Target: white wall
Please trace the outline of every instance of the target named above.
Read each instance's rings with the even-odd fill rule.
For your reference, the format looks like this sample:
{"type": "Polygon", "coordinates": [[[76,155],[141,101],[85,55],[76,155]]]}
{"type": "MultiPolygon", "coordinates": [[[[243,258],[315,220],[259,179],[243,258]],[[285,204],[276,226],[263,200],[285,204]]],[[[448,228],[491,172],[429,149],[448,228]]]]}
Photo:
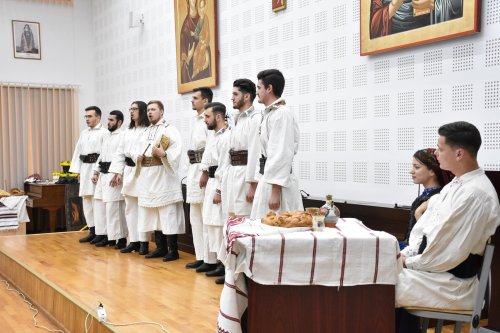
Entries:
{"type": "MultiPolygon", "coordinates": [[[[301,149],[295,160],[295,169],[303,189],[317,197],[331,192],[336,198],[384,203],[409,204],[418,192],[408,175],[413,151],[426,147],[435,147],[439,125],[456,120],[466,120],[475,123],[482,133],[484,143],[479,157],[480,163],[488,169],[500,170],[500,81],[500,7],[497,0],[483,0],[482,32],[475,35],[369,57],[359,57],[359,0],[288,0],[288,9],[279,13],[272,13],[270,0],[219,0],[220,85],[215,90],[215,99],[229,106],[233,79],[244,77],[255,79],[258,71],[268,68],[280,68],[287,79],[284,96],[295,112],[301,126],[301,149]]],[[[132,0],[128,1],[94,0],[92,9],[93,21],[88,23],[95,26],[97,103],[108,111],[115,108],[126,110],[133,100],[161,99],[165,102],[167,119],[177,126],[188,140],[190,111],[189,95],[178,96],[176,87],[173,0],[132,0]],[[128,14],[130,10],[145,14],[144,28],[128,29],[128,14]]]]}
{"type": "Polygon", "coordinates": [[[95,103],[95,72],[93,42],[93,26],[91,6],[91,2],[87,0],[75,0],[72,6],[61,5],[25,0],[0,0],[0,63],[0,82],[16,82],[38,84],[70,84],[79,86],[80,110],[77,110],[80,125],[84,124],[81,110],[86,106],[95,103]],[[12,20],[40,22],[41,38],[41,60],[17,59],[13,57],[12,20]]]}

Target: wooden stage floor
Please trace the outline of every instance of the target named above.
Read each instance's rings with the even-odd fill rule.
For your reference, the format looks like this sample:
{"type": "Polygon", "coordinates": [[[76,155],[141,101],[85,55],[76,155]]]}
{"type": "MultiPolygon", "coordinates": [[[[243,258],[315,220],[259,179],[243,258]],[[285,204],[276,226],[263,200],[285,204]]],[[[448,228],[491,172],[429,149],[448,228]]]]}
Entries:
{"type": "MultiPolygon", "coordinates": [[[[100,301],[105,307],[109,321],[115,323],[127,323],[141,321],[149,321],[161,323],[170,333],[191,333],[215,332],[221,286],[214,283],[215,279],[184,268],[185,264],[195,259],[193,255],[181,252],[181,259],[167,264],[160,259],[146,259],[136,253],[122,254],[110,247],[100,248],[88,244],[80,244],[77,240],[87,234],[82,232],[70,232],[19,236],[0,237],[0,275],[2,275],[54,318],[66,332],[85,332],[84,322],[88,312],[94,318],[89,332],[95,333],[108,332],[162,332],[158,326],[150,325],[138,325],[123,327],[104,325],[96,321],[96,308],[100,301]]],[[[18,311],[29,311],[27,307],[18,311]]],[[[154,249],[153,242],[149,245],[154,249]]]]}

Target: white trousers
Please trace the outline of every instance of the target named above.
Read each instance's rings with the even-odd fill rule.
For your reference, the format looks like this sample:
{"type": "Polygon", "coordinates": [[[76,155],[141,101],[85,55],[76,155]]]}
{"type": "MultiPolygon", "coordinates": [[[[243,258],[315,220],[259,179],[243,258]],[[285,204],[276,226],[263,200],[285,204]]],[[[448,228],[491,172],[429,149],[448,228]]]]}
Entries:
{"type": "Polygon", "coordinates": [[[94,197],[93,202],[93,214],[95,227],[95,231],[96,235],[107,235],[106,214],[106,208],[104,202],[100,199],[95,199],[94,197]]]}
{"type": "Polygon", "coordinates": [[[195,250],[196,260],[202,260],[207,263],[217,263],[217,257],[216,253],[209,251],[209,239],[207,226],[203,224],[203,203],[195,203],[197,204],[190,203],[190,220],[193,238],[193,242],[195,250]]]}
{"type": "Polygon", "coordinates": [[[137,197],[129,196],[125,196],[125,218],[127,223],[129,242],[145,242],[149,241],[149,233],[139,233],[138,228],[138,201],[137,197]]]}
{"type": "Polygon", "coordinates": [[[119,201],[113,201],[104,203],[106,212],[106,221],[108,240],[117,240],[121,238],[126,238],[128,233],[127,230],[125,215],[125,203],[123,199],[119,201]]]}
{"type": "Polygon", "coordinates": [[[145,207],[139,206],[138,210],[139,228],[139,232],[148,232],[157,230],[161,230],[163,234],[168,235],[185,233],[185,221],[182,201],[159,207],[145,207]]]}
{"type": "Polygon", "coordinates": [[[95,226],[94,220],[93,203],[93,197],[91,196],[83,196],[82,199],[82,205],[85,218],[87,226],[90,228],[95,226]]]}
{"type": "Polygon", "coordinates": [[[193,243],[195,251],[196,260],[204,260],[204,248],[203,243],[204,245],[203,234],[203,219],[202,215],[203,209],[203,203],[190,203],[190,222],[192,231],[193,243]]]}
{"type": "Polygon", "coordinates": [[[208,224],[207,229],[209,244],[209,251],[214,253],[216,256],[219,251],[223,243],[223,226],[209,225],[208,224]]]}

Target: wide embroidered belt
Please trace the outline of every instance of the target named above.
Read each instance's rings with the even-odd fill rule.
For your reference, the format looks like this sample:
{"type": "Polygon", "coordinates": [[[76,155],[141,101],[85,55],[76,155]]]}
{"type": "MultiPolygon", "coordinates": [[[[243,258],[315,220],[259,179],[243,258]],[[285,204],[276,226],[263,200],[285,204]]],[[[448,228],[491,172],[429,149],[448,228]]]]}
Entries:
{"type": "Polygon", "coordinates": [[[201,150],[188,150],[187,152],[189,159],[190,164],[194,164],[199,163],[201,162],[204,151],[204,149],[199,149],[201,150]]]}
{"type": "Polygon", "coordinates": [[[161,159],[156,157],[144,157],[142,161],[142,167],[149,167],[162,165],[161,159]]]}
{"type": "Polygon", "coordinates": [[[91,153],[93,154],[81,155],[80,156],[80,160],[84,163],[95,163],[97,160],[99,156],[99,154],[97,153],[91,153]]]}
{"type": "Polygon", "coordinates": [[[208,169],[208,174],[209,178],[215,178],[215,173],[218,167],[219,166],[210,166],[208,169]]]}
{"type": "Polygon", "coordinates": [[[247,150],[243,150],[237,151],[231,149],[229,152],[230,154],[231,161],[231,165],[236,166],[247,165],[248,161],[248,152],[247,150]]]}

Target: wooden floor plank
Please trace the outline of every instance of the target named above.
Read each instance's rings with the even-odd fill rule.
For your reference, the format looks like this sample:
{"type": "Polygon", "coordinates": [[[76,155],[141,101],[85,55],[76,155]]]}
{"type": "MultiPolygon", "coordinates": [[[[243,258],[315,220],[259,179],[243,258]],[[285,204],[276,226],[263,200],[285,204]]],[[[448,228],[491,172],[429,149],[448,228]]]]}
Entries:
{"type": "MultiPolygon", "coordinates": [[[[135,253],[123,254],[111,248],[97,248],[91,245],[77,243],[83,233],[71,232],[21,236],[3,237],[0,241],[0,252],[6,253],[13,259],[27,267],[44,280],[48,281],[78,302],[88,311],[94,314],[96,306],[102,301],[106,309],[109,321],[119,323],[142,321],[153,321],[162,324],[170,333],[181,332],[215,332],[219,299],[222,287],[214,283],[215,279],[206,277],[204,274],[185,269],[185,264],[195,259],[191,254],[181,253],[181,259],[167,264],[160,259],[147,259],[135,253]]],[[[129,333],[141,331],[154,332],[162,330],[153,326],[114,327],[115,332],[129,333]]]]}

